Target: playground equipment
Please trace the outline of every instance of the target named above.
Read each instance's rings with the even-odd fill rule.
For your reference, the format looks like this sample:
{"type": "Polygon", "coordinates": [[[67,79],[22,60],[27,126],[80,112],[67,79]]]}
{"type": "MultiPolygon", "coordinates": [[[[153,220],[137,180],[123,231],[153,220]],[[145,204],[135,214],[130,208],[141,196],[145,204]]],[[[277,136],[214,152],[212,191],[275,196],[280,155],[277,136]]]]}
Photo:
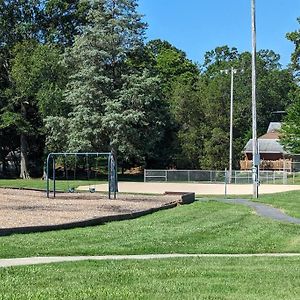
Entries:
{"type": "MultiPolygon", "coordinates": [[[[96,157],[96,172],[98,168],[97,158],[101,157],[105,157],[107,160],[108,187],[108,196],[110,200],[113,193],[115,200],[116,198],[116,194],[118,191],[117,166],[114,154],[111,152],[87,152],[83,153],[73,152],[63,152],[59,153],[49,153],[47,158],[46,169],[46,175],[47,173],[46,182],[47,180],[46,187],[47,198],[50,198],[50,194],[52,193],[54,198],[56,195],[56,161],[59,157],[63,157],[64,159],[65,178],[68,184],[68,192],[73,193],[75,192],[75,188],[69,185],[69,181],[67,161],[67,157],[74,156],[75,159],[74,180],[76,175],[76,169],[77,159],[84,156],[86,165],[87,173],[87,179],[89,183],[90,175],[89,157],[96,157]],[[52,172],[52,191],[50,185],[50,176],[52,172]]],[[[96,192],[96,188],[89,185],[89,192],[93,193],[96,192]]]]}

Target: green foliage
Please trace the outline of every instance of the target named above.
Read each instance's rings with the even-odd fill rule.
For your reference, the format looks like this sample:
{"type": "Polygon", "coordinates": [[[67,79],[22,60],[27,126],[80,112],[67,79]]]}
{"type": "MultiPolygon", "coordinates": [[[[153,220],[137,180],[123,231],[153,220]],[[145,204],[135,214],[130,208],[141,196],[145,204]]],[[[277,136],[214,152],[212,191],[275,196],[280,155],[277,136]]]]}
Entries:
{"type": "Polygon", "coordinates": [[[170,117],[166,118],[166,130],[168,134],[165,139],[165,151],[162,155],[165,159],[165,165],[177,166],[179,168],[184,167],[194,168],[198,166],[197,159],[201,154],[197,148],[202,141],[196,138],[197,130],[188,120],[190,120],[185,114],[189,109],[193,109],[187,114],[194,114],[195,110],[195,102],[192,97],[197,97],[195,92],[198,79],[199,79],[199,71],[198,66],[189,60],[184,52],[176,48],[166,41],[158,40],[154,40],[147,43],[145,47],[147,55],[146,60],[152,72],[160,78],[163,95],[167,104],[169,105],[169,111],[170,117]],[[195,145],[185,145],[180,139],[194,141],[195,145]],[[187,133],[191,125],[194,129],[195,135],[192,137],[187,133]]]}
{"type": "Polygon", "coordinates": [[[227,163],[228,158],[227,151],[224,151],[224,149],[228,144],[228,132],[224,131],[220,128],[214,128],[211,133],[209,139],[205,140],[204,145],[205,152],[201,161],[203,169],[224,170],[227,165],[226,161],[227,163]]]}
{"type": "Polygon", "coordinates": [[[3,123],[6,127],[10,126],[15,128],[17,132],[26,134],[28,137],[33,135],[42,137],[44,133],[43,130],[43,118],[50,114],[56,114],[63,110],[62,101],[62,88],[64,84],[63,71],[59,63],[60,52],[54,47],[50,45],[42,45],[33,40],[28,40],[17,44],[13,49],[13,57],[11,71],[12,86],[10,89],[11,96],[10,105],[6,107],[2,116],[3,123]]]}
{"type": "Polygon", "coordinates": [[[71,46],[74,42],[75,35],[79,34],[82,26],[86,24],[86,17],[89,6],[90,1],[70,0],[46,0],[43,9],[43,16],[42,20],[43,28],[42,28],[44,36],[46,42],[58,45],[62,47],[66,47],[71,46]]]}
{"type": "Polygon", "coordinates": [[[284,123],[282,128],[282,132],[283,134],[281,138],[281,142],[288,151],[292,153],[299,154],[300,152],[300,88],[298,88],[294,94],[295,96],[293,103],[290,106],[287,111],[287,115],[284,120],[284,123]]]}
{"type": "Polygon", "coordinates": [[[13,50],[14,58],[12,64],[12,69],[11,74],[14,84],[14,90],[17,95],[17,98],[29,101],[35,101],[43,116],[56,112],[61,104],[61,93],[60,88],[63,84],[63,77],[65,72],[59,64],[60,51],[53,46],[49,45],[41,45],[32,40],[16,44],[13,50]]]}
{"type": "MultiPolygon", "coordinates": [[[[15,0],[11,1],[0,1],[0,56],[1,84],[0,117],[2,121],[1,128],[5,128],[2,132],[12,137],[8,148],[8,143],[1,141],[0,148],[3,153],[21,150],[22,154],[21,166],[27,167],[28,163],[27,158],[33,157],[35,161],[31,165],[35,165],[44,152],[43,118],[49,114],[56,114],[65,109],[61,102],[62,96],[62,89],[65,83],[64,77],[65,73],[59,64],[60,45],[73,35],[74,27],[80,24],[81,20],[79,16],[80,12],[77,8],[77,2],[69,3],[71,1],[48,1],[34,0],[26,1],[15,0]],[[52,29],[56,31],[55,44],[61,44],[57,47],[45,43],[51,39],[47,36],[52,34],[52,29]],[[64,24],[54,21],[59,15],[63,20],[64,24]],[[49,19],[46,11],[52,13],[56,11],[49,19]],[[72,19],[67,16],[72,9],[72,19]],[[79,18],[77,23],[76,16],[79,18]],[[62,36],[67,37],[63,40],[62,36]]],[[[3,155],[3,163],[5,163],[5,155],[3,155]]]]}
{"type": "MultiPolygon", "coordinates": [[[[300,58],[300,30],[298,30],[287,34],[287,38],[295,44],[295,49],[291,57],[291,65],[292,69],[295,73],[295,77],[298,83],[298,86],[290,91],[290,97],[292,101],[291,105],[287,108],[287,115],[285,119],[283,124],[281,141],[285,148],[289,151],[293,153],[299,154],[300,152],[300,105],[300,90],[299,86],[300,64],[299,62],[300,58]]],[[[300,18],[297,19],[300,25],[300,18]]]]}
{"type": "Polygon", "coordinates": [[[156,159],[158,155],[155,151],[158,144],[164,136],[164,119],[167,112],[161,96],[158,78],[154,77],[145,69],[141,72],[130,63],[130,55],[142,47],[145,24],[141,21],[141,17],[136,11],[136,1],[95,1],[88,14],[88,24],[83,27],[83,33],[76,38],[74,45],[66,54],[64,62],[66,66],[72,70],[65,94],[65,102],[69,110],[67,114],[47,118],[48,137],[47,142],[49,148],[53,149],[57,148],[62,137],[66,138],[65,150],[78,151],[116,149],[122,165],[131,163],[145,164],[146,159],[156,159]]]}
{"type": "MultiPolygon", "coordinates": [[[[296,76],[300,76],[300,30],[298,29],[297,31],[291,32],[287,34],[287,39],[294,43],[295,47],[295,49],[291,57],[291,66],[296,73],[296,76]]],[[[300,16],[297,20],[300,26],[300,16]]]]}
{"type": "Polygon", "coordinates": [[[20,114],[8,111],[5,111],[1,116],[1,124],[0,128],[3,129],[9,127],[14,126],[21,129],[22,131],[22,128],[26,128],[28,124],[25,120],[24,121],[20,115],[20,114]]]}
{"type": "MultiPolygon", "coordinates": [[[[233,153],[234,168],[239,168],[238,163],[241,157],[243,148],[250,136],[251,122],[251,55],[246,52],[241,54],[234,48],[223,46],[211,51],[206,54],[201,78],[195,86],[195,80],[185,81],[172,91],[176,104],[182,101],[183,105],[175,105],[175,116],[182,116],[178,119],[180,126],[178,140],[183,150],[180,155],[190,158],[194,156],[194,166],[209,169],[223,169],[227,167],[229,152],[229,124],[230,102],[230,75],[222,74],[221,71],[233,67],[238,70],[234,77],[234,88],[233,153]]],[[[289,93],[295,86],[292,75],[288,70],[281,70],[278,61],[280,57],[272,51],[265,50],[259,52],[257,56],[258,90],[258,103],[257,107],[258,119],[258,131],[260,135],[264,133],[273,117],[272,112],[278,110],[283,110],[290,102],[289,93]]]]}
{"type": "MultiPolygon", "coordinates": [[[[222,46],[207,52],[203,66],[199,66],[188,59],[185,53],[168,42],[157,39],[144,44],[146,26],[137,10],[138,0],[99,0],[95,1],[65,0],[13,0],[0,2],[0,137],[9,137],[0,139],[0,161],[5,164],[5,156],[10,152],[16,153],[22,151],[30,157],[41,157],[46,151],[67,150],[81,151],[96,150],[107,151],[114,148],[123,167],[141,165],[149,167],[208,168],[223,168],[227,167],[229,143],[228,135],[229,123],[230,77],[220,73],[221,70],[233,68],[244,71],[234,76],[234,167],[238,169],[241,152],[251,133],[251,54],[247,52],[241,53],[235,48],[222,46]]],[[[296,86],[299,69],[299,30],[287,34],[287,38],[295,44],[290,70],[282,70],[279,63],[279,55],[270,50],[261,50],[257,55],[257,91],[258,135],[264,133],[273,117],[272,111],[284,110],[292,103],[284,127],[283,143],[292,151],[299,151],[297,118],[299,91],[296,86]],[[292,75],[293,70],[296,80],[292,75]]]]}
{"type": "Polygon", "coordinates": [[[223,67],[223,69],[227,68],[229,62],[235,61],[238,59],[239,55],[238,50],[235,48],[230,48],[226,45],[224,46],[217,47],[213,50],[205,52],[204,58],[204,62],[203,66],[205,71],[208,75],[214,75],[219,72],[223,67]]]}
{"type": "Polygon", "coordinates": [[[187,58],[185,53],[165,41],[158,40],[154,40],[146,43],[146,48],[149,54],[152,59],[153,68],[155,73],[161,78],[163,86],[163,90],[166,98],[170,98],[170,94],[172,93],[173,86],[179,78],[183,76],[187,76],[197,78],[199,74],[198,66],[191,61],[187,58]]]}
{"type": "Polygon", "coordinates": [[[112,104],[110,101],[107,103],[103,120],[104,127],[109,134],[110,142],[110,146],[114,149],[118,149],[120,156],[119,158],[125,163],[133,162],[146,164],[146,160],[158,161],[160,152],[158,146],[163,140],[165,136],[165,117],[168,113],[166,109],[166,106],[161,97],[160,82],[158,78],[150,77],[146,70],[143,74],[135,74],[123,77],[124,84],[117,99],[112,104]]]}
{"type": "Polygon", "coordinates": [[[177,147],[176,164],[178,168],[199,168],[199,162],[203,154],[202,150],[203,148],[203,134],[201,131],[204,126],[206,126],[204,122],[204,110],[200,95],[201,93],[201,88],[197,81],[191,74],[182,74],[173,85],[173,93],[171,99],[171,110],[176,123],[178,124],[178,128],[177,139],[178,143],[177,147]]]}

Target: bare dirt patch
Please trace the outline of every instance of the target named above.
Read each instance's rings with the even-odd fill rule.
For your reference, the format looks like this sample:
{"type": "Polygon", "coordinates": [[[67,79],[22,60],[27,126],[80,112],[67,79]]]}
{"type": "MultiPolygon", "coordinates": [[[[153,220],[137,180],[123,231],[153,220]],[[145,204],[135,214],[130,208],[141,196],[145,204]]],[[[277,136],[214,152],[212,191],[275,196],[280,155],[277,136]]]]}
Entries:
{"type": "Polygon", "coordinates": [[[45,192],[23,190],[7,189],[0,189],[0,229],[39,226],[49,226],[76,222],[104,217],[129,214],[167,206],[172,203],[180,203],[181,197],[177,195],[160,195],[156,196],[144,195],[118,195],[117,199],[108,200],[107,195],[96,193],[61,193],[57,194],[56,198],[46,198],[45,192]]]}

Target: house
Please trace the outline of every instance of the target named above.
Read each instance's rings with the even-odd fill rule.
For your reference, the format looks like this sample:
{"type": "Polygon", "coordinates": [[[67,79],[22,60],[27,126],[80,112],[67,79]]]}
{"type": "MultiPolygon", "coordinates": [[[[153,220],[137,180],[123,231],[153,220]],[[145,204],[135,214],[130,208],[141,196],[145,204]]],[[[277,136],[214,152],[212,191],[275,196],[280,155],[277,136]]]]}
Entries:
{"type": "MultiPolygon", "coordinates": [[[[290,172],[294,171],[296,164],[292,164],[297,159],[297,155],[292,155],[286,151],[280,143],[280,138],[281,122],[271,122],[266,133],[258,138],[258,147],[261,161],[260,166],[260,170],[271,170],[286,171],[290,172]]],[[[244,160],[240,160],[240,166],[241,170],[248,170],[252,168],[252,138],[247,143],[243,150],[244,160]]]]}

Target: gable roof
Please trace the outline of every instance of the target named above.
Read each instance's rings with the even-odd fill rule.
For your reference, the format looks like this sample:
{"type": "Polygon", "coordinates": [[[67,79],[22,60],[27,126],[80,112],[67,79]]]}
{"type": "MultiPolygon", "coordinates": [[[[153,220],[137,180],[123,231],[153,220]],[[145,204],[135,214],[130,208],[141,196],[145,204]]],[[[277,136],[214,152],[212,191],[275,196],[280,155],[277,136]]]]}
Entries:
{"type": "MultiPolygon", "coordinates": [[[[263,135],[258,138],[258,142],[259,152],[262,153],[274,153],[287,154],[280,142],[279,136],[280,136],[281,123],[279,122],[271,122],[268,128],[267,133],[263,135]]],[[[252,153],[252,139],[250,139],[247,143],[243,150],[243,153],[252,153]]]]}
{"type": "MultiPolygon", "coordinates": [[[[279,139],[269,139],[259,138],[258,140],[258,144],[259,152],[262,153],[276,153],[287,154],[287,153],[283,148],[283,146],[279,143],[279,139]]],[[[247,143],[243,150],[244,153],[252,153],[252,139],[250,139],[247,143]]]]}
{"type": "Polygon", "coordinates": [[[282,126],[281,127],[281,122],[270,122],[267,132],[267,133],[278,132],[280,131],[282,126]]]}

